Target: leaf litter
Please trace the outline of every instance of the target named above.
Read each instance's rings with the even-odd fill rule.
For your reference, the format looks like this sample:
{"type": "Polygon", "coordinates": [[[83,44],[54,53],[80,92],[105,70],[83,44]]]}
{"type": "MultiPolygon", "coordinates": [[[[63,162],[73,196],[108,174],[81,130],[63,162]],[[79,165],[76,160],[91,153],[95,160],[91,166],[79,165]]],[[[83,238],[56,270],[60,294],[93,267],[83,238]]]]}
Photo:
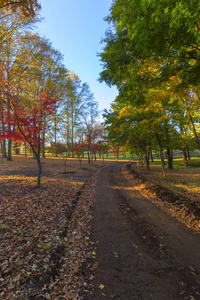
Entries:
{"type": "Polygon", "coordinates": [[[174,170],[166,169],[167,173],[167,177],[163,177],[161,173],[161,168],[157,167],[152,167],[150,172],[145,169],[131,164],[127,164],[123,171],[124,175],[127,180],[131,181],[133,177],[137,179],[138,183],[138,189],[142,195],[146,197],[157,206],[164,211],[192,230],[195,233],[200,234],[200,203],[199,199],[200,193],[200,186],[199,182],[200,178],[200,168],[193,169],[187,168],[174,170]],[[191,188],[194,186],[195,184],[195,188],[191,188]]]}
{"type": "MultiPolygon", "coordinates": [[[[90,241],[90,228],[92,220],[91,210],[94,200],[94,191],[93,186],[95,182],[97,166],[93,166],[80,170],[73,161],[71,167],[77,171],[66,175],[60,171],[63,163],[54,160],[50,163],[51,173],[47,169],[42,180],[42,188],[38,189],[35,187],[36,183],[36,178],[31,176],[32,162],[29,157],[30,166],[22,168],[20,162],[27,164],[25,159],[15,157],[16,162],[10,162],[0,168],[0,271],[0,298],[5,299],[81,299],[81,290],[84,285],[87,290],[87,284],[84,280],[83,271],[80,271],[89,260],[93,258],[94,249],[93,245],[90,241]]],[[[92,281],[94,275],[88,274],[92,281]]],[[[46,158],[45,163],[48,163],[46,158]]]]}

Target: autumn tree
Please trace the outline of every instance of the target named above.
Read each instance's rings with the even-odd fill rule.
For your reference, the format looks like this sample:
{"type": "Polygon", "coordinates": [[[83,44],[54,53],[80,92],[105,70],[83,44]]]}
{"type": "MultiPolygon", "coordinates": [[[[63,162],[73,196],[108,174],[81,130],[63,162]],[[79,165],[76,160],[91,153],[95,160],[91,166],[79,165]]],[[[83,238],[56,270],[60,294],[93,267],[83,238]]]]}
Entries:
{"type": "Polygon", "coordinates": [[[83,128],[86,138],[87,149],[88,159],[88,163],[90,163],[90,157],[92,153],[92,152],[96,153],[98,149],[97,147],[95,151],[95,143],[98,138],[99,138],[100,130],[99,132],[98,119],[99,113],[98,108],[98,104],[94,99],[92,94],[90,94],[88,100],[89,100],[87,103],[87,110],[85,110],[85,112],[83,116],[83,128]],[[91,150],[94,149],[94,151],[91,150]]]}
{"type": "Polygon", "coordinates": [[[7,123],[6,129],[0,135],[0,139],[12,139],[16,141],[23,141],[27,142],[30,146],[37,160],[38,166],[38,175],[37,186],[40,187],[41,183],[41,176],[42,168],[40,158],[41,145],[41,141],[42,133],[44,129],[44,125],[43,118],[44,114],[51,114],[55,108],[56,98],[54,97],[49,97],[46,92],[41,93],[34,102],[30,100],[23,101],[23,99],[19,99],[18,86],[10,86],[4,83],[1,87],[2,102],[6,103],[9,97],[10,112],[6,119],[7,123]]]}
{"type": "Polygon", "coordinates": [[[41,147],[44,143],[47,121],[54,112],[56,108],[56,103],[60,100],[62,88],[61,86],[62,82],[63,74],[66,75],[62,65],[60,56],[58,52],[54,50],[49,42],[35,34],[26,33],[18,43],[17,50],[14,57],[14,63],[8,67],[5,66],[1,73],[2,81],[1,87],[2,103],[5,107],[9,102],[9,110],[4,111],[5,129],[1,134],[9,140],[22,140],[29,144],[38,163],[39,170],[38,177],[38,186],[40,186],[41,169],[40,155],[41,151],[41,147]]]}
{"type": "Polygon", "coordinates": [[[0,3],[0,10],[5,9],[14,13],[17,11],[19,11],[22,15],[26,17],[35,16],[36,13],[41,7],[37,0],[10,0],[12,1],[6,0],[1,0],[0,3]]]}
{"type": "MultiPolygon", "coordinates": [[[[136,115],[139,120],[134,125],[143,136],[150,130],[154,134],[152,139],[154,147],[159,147],[161,154],[166,149],[168,158],[168,166],[172,167],[172,159],[170,154],[173,147],[179,147],[175,141],[178,135],[182,144],[184,153],[184,128],[188,126],[199,149],[198,129],[199,123],[198,119],[199,113],[199,95],[198,91],[199,83],[199,61],[200,57],[199,46],[199,16],[196,12],[196,8],[200,5],[183,1],[166,1],[158,2],[117,0],[112,3],[110,14],[106,19],[111,26],[107,31],[103,41],[104,49],[99,55],[102,63],[103,69],[100,75],[100,81],[104,81],[109,85],[116,85],[119,91],[119,95],[115,101],[119,109],[119,115],[113,118],[110,125],[116,123],[116,118],[124,119],[120,126],[121,134],[125,130],[133,133],[132,129],[132,121],[136,115]]],[[[164,169],[164,161],[162,157],[162,164],[164,169]]],[[[109,115],[105,118],[108,122],[109,115]]]]}
{"type": "Polygon", "coordinates": [[[63,122],[60,124],[63,124],[63,128],[62,133],[66,141],[68,149],[68,155],[71,150],[73,157],[74,144],[78,142],[77,140],[83,140],[85,133],[85,122],[88,117],[88,112],[90,109],[91,105],[94,101],[93,94],[91,93],[89,85],[86,83],[82,83],[78,75],[70,71],[68,78],[66,82],[66,89],[65,98],[61,106],[62,108],[62,114],[63,122]]]}
{"type": "MultiPolygon", "coordinates": [[[[11,13],[9,10],[1,9],[0,12],[2,22],[0,29],[1,34],[0,43],[1,52],[0,53],[0,59],[1,69],[4,69],[3,75],[7,82],[8,87],[16,76],[16,68],[14,72],[14,70],[16,63],[17,56],[20,49],[22,40],[24,40],[24,35],[27,29],[32,27],[31,26],[38,20],[34,17],[27,17],[23,16],[17,11],[11,13]]],[[[9,99],[7,99],[7,103],[4,103],[2,107],[4,109],[0,117],[3,118],[5,114],[10,115],[10,108],[9,99]]],[[[8,143],[8,160],[11,160],[11,139],[8,143]]],[[[4,121],[2,118],[2,128],[4,125],[4,121]]],[[[3,144],[7,143],[3,139],[3,144]]],[[[6,151],[4,151],[4,152],[6,156],[6,151]]]]}

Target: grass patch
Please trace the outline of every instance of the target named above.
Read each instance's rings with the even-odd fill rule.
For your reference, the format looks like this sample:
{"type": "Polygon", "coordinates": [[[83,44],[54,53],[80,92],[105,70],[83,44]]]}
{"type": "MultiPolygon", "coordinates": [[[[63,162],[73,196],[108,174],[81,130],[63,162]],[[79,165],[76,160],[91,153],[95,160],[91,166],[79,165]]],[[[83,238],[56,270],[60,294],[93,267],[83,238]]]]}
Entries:
{"type": "MultiPolygon", "coordinates": [[[[174,159],[173,161],[173,165],[174,169],[181,169],[188,168],[183,160],[184,159],[174,159]]],[[[198,158],[194,157],[196,158],[191,158],[188,163],[190,168],[196,168],[200,167],[200,158],[198,158]]],[[[154,160],[152,163],[150,160],[150,166],[155,166],[162,167],[161,160],[159,159],[154,159],[154,160]]],[[[165,164],[166,170],[168,167],[168,163],[166,159],[165,160],[165,164]]]]}

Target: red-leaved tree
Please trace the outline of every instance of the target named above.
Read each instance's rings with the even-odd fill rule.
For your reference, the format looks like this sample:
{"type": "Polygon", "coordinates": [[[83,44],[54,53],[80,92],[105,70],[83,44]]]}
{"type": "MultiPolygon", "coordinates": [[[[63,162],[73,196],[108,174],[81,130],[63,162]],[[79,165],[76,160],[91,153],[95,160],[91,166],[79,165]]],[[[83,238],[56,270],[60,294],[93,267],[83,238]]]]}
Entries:
{"type": "Polygon", "coordinates": [[[2,116],[4,123],[4,129],[2,125],[0,133],[0,140],[5,139],[12,139],[15,141],[23,141],[29,144],[37,161],[38,165],[38,172],[37,187],[41,187],[41,177],[42,169],[40,157],[41,148],[42,140],[43,133],[45,129],[44,118],[45,117],[52,114],[55,109],[57,100],[55,95],[45,92],[41,93],[37,99],[33,102],[29,102],[23,101],[17,96],[16,89],[15,85],[10,86],[5,82],[3,82],[3,77],[0,77],[1,106],[7,105],[9,98],[9,114],[8,110],[2,111],[2,116]]]}

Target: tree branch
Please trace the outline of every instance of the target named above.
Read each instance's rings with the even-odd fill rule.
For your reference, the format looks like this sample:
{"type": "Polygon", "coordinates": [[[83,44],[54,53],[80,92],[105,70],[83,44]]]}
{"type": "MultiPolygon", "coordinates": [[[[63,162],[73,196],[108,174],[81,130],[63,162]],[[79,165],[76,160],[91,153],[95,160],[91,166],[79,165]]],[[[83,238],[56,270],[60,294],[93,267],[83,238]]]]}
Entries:
{"type": "Polygon", "coordinates": [[[6,4],[5,4],[2,6],[0,6],[0,10],[1,9],[7,6],[12,5],[17,5],[24,4],[27,2],[25,1],[23,2],[10,2],[6,4]]]}

